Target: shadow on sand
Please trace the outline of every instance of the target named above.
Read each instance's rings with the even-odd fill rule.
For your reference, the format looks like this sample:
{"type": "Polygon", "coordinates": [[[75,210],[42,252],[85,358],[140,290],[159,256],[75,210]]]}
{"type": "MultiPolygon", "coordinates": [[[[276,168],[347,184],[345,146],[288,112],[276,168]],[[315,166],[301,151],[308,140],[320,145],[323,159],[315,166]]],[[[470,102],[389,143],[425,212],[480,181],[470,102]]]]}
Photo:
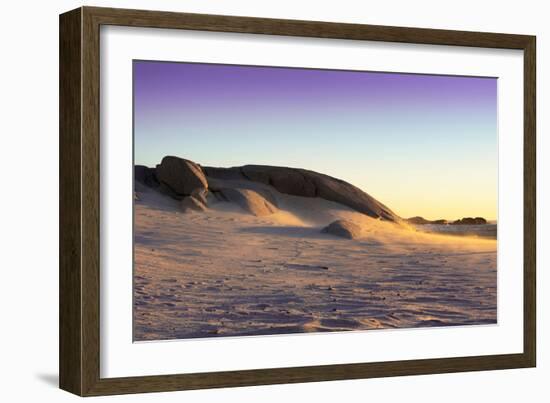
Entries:
{"type": "Polygon", "coordinates": [[[253,227],[247,227],[240,229],[240,232],[247,233],[258,234],[271,235],[295,238],[303,238],[329,240],[339,239],[340,238],[330,235],[321,233],[321,228],[311,227],[289,226],[255,226],[253,227]]]}

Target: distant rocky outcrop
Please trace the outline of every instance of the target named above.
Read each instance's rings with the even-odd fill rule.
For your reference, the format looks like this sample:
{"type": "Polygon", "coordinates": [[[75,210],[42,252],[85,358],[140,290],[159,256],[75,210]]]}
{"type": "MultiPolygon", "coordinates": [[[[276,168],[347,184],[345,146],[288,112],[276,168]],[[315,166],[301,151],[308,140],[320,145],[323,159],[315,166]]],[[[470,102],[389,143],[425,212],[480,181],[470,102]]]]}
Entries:
{"type": "Polygon", "coordinates": [[[444,219],[436,219],[438,220],[434,220],[430,223],[434,224],[439,225],[447,225],[449,223],[448,220],[444,219]]]}
{"type": "Polygon", "coordinates": [[[190,196],[195,192],[205,192],[208,188],[208,182],[200,166],[192,161],[172,156],[166,156],[156,168],[155,175],[160,184],[164,185],[172,196],[180,199],[186,196],[190,196]]]}
{"type": "Polygon", "coordinates": [[[408,222],[408,223],[416,225],[422,225],[431,224],[431,221],[428,220],[420,216],[414,216],[416,217],[411,217],[405,220],[408,222]]]}
{"type": "Polygon", "coordinates": [[[361,235],[361,227],[354,223],[350,221],[346,220],[338,220],[333,222],[326,227],[322,229],[322,232],[325,233],[341,237],[348,239],[358,239],[361,235]]]}
{"type": "Polygon", "coordinates": [[[468,217],[464,217],[466,218],[459,219],[450,223],[452,225],[483,225],[487,224],[487,220],[482,217],[474,217],[476,218],[468,217]]]}
{"type": "Polygon", "coordinates": [[[417,216],[406,219],[407,222],[414,225],[427,225],[429,224],[444,225],[448,224],[448,221],[444,219],[430,220],[428,220],[420,216],[417,216]]]}
{"type": "Polygon", "coordinates": [[[450,225],[482,225],[487,224],[487,220],[482,217],[477,217],[473,218],[471,217],[467,217],[450,222],[444,219],[432,220],[428,220],[420,216],[414,216],[416,217],[407,218],[406,221],[411,224],[416,225],[426,225],[430,224],[445,225],[449,224],[450,225]]]}
{"type": "Polygon", "coordinates": [[[206,175],[208,180],[212,178],[221,180],[240,181],[246,180],[269,185],[279,192],[291,195],[306,197],[317,197],[339,203],[371,217],[396,222],[400,221],[400,217],[380,202],[358,188],[342,180],[308,170],[295,168],[255,165],[246,165],[241,167],[223,168],[203,167],[203,171],[206,175]]]}

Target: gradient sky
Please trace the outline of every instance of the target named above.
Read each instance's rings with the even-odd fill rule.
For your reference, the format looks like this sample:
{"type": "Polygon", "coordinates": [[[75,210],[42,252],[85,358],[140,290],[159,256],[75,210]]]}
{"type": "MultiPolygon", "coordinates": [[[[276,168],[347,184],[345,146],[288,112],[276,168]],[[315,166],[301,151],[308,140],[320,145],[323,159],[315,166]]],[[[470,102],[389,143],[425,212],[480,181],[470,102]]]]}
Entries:
{"type": "Polygon", "coordinates": [[[497,78],[487,78],[282,68],[165,62],[133,61],[135,163],[154,167],[166,155],[176,155],[209,166],[232,166],[248,164],[263,164],[306,168],[343,179],[359,187],[404,217],[420,215],[430,219],[443,218],[454,219],[466,216],[481,216],[495,220],[497,211],[497,78]]]}

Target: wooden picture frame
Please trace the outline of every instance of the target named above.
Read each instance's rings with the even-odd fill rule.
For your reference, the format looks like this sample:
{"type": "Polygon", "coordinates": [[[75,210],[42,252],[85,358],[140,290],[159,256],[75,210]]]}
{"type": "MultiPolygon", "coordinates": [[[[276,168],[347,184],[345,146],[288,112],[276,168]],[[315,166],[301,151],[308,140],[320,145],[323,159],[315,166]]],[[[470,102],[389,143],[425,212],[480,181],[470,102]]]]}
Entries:
{"type": "Polygon", "coordinates": [[[320,381],[532,367],[536,364],[536,290],[535,283],[536,251],[536,208],[535,83],[535,36],[320,22],[102,8],[82,7],[60,15],[60,327],[60,388],[81,396],[103,395],[320,381]],[[524,298],[523,353],[497,355],[283,368],[116,378],[100,378],[100,284],[99,273],[100,217],[99,126],[100,96],[99,75],[100,25],[113,25],[309,37],[509,49],[519,49],[524,51],[524,268],[524,298]]]}

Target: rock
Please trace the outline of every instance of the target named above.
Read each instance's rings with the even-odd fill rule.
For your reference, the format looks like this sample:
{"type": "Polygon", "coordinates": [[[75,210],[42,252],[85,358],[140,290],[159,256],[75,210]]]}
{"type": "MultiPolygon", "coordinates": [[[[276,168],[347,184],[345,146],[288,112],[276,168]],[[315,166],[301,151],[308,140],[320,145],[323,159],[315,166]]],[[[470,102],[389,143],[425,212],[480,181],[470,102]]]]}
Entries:
{"type": "Polygon", "coordinates": [[[432,221],[432,224],[441,225],[447,225],[448,223],[449,222],[445,219],[439,219],[432,221]]]}
{"type": "Polygon", "coordinates": [[[241,167],[224,168],[210,167],[202,167],[203,171],[208,178],[208,179],[213,178],[223,180],[241,180],[246,179],[241,171],[241,167]]]}
{"type": "Polygon", "coordinates": [[[208,184],[205,176],[200,166],[194,162],[176,157],[166,155],[156,169],[156,176],[160,183],[164,184],[170,188],[176,195],[183,196],[188,196],[197,190],[208,190],[208,184]]]}
{"type": "Polygon", "coordinates": [[[341,237],[349,239],[358,239],[361,235],[361,227],[347,220],[336,220],[326,227],[322,229],[322,232],[341,237]]]}
{"type": "Polygon", "coordinates": [[[406,221],[414,225],[429,225],[427,224],[443,225],[448,224],[448,221],[444,219],[439,219],[431,221],[424,218],[420,216],[417,216],[406,219],[406,221]]]}
{"type": "Polygon", "coordinates": [[[190,211],[197,211],[202,212],[207,210],[206,206],[200,201],[194,197],[192,196],[187,196],[189,197],[184,197],[181,202],[181,207],[184,212],[190,211]]]}
{"type": "Polygon", "coordinates": [[[476,218],[469,217],[465,217],[463,218],[455,221],[450,224],[453,225],[483,225],[487,224],[487,220],[482,217],[474,217],[476,218]]]}
{"type": "Polygon", "coordinates": [[[155,169],[146,167],[147,166],[136,165],[134,168],[134,191],[140,193],[145,193],[150,191],[150,189],[158,189],[159,183],[155,175],[155,169]]]}
{"type": "Polygon", "coordinates": [[[432,222],[420,216],[417,216],[406,219],[407,223],[408,222],[415,225],[422,225],[431,224],[432,222]]]}
{"type": "Polygon", "coordinates": [[[207,204],[207,197],[208,191],[205,189],[196,189],[192,191],[191,196],[193,197],[202,203],[206,206],[207,204]]]}
{"type": "Polygon", "coordinates": [[[134,180],[138,183],[149,188],[155,188],[159,186],[159,183],[156,177],[155,173],[155,169],[140,165],[136,165],[134,168],[134,180]]]}
{"type": "Polygon", "coordinates": [[[276,212],[277,208],[256,191],[250,189],[236,188],[224,188],[219,190],[219,192],[226,200],[237,204],[246,211],[256,216],[263,216],[272,214],[276,212]]]}
{"type": "Polygon", "coordinates": [[[307,197],[317,197],[317,190],[313,175],[307,174],[302,170],[282,167],[256,166],[248,165],[241,168],[242,172],[247,179],[269,185],[275,188],[279,192],[292,195],[307,197]]]}
{"type": "Polygon", "coordinates": [[[481,217],[475,217],[474,219],[476,223],[476,224],[481,225],[487,224],[487,220],[485,218],[481,217]]]}
{"type": "Polygon", "coordinates": [[[292,195],[306,197],[318,197],[339,203],[371,217],[384,219],[390,221],[398,222],[402,219],[387,207],[360,189],[344,181],[322,174],[304,169],[255,165],[246,165],[241,167],[223,168],[204,167],[203,170],[208,178],[236,181],[248,180],[271,186],[279,192],[292,195]]]}
{"type": "Polygon", "coordinates": [[[471,225],[474,223],[474,219],[470,217],[466,217],[461,219],[456,220],[451,223],[453,225],[471,225]]]}
{"type": "Polygon", "coordinates": [[[185,196],[179,194],[174,191],[174,190],[164,183],[160,183],[156,190],[161,193],[174,199],[178,200],[182,200],[185,196]]]}

